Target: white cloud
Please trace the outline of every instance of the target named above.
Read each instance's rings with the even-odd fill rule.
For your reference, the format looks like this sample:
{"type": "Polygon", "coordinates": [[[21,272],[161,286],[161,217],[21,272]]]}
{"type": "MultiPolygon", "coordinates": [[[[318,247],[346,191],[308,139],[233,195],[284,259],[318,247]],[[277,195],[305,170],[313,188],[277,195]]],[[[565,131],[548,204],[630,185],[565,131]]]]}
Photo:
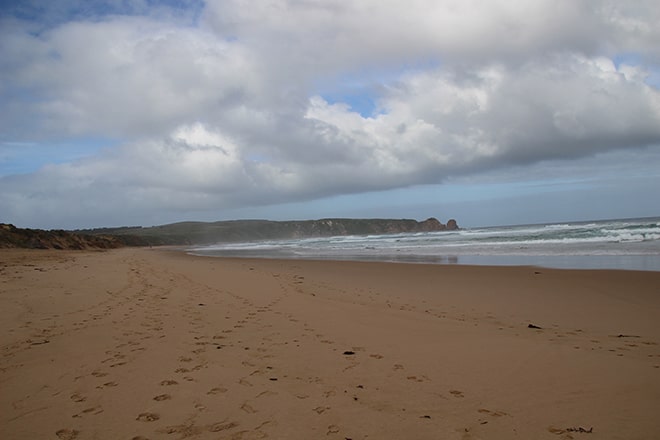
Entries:
{"type": "Polygon", "coordinates": [[[536,60],[514,68],[499,65],[458,72],[435,70],[404,76],[380,102],[385,112],[373,118],[364,118],[341,105],[328,105],[317,98],[312,101],[309,116],[325,122],[334,129],[334,138],[371,146],[374,151],[386,150],[391,157],[397,157],[418,169],[424,164],[437,169],[439,175],[461,173],[462,168],[494,166],[499,162],[528,162],[550,159],[575,158],[614,148],[624,148],[656,143],[660,140],[660,93],[634,76],[618,71],[608,59],[573,56],[536,60]]]}
{"type": "MultiPolygon", "coordinates": [[[[27,89],[31,95],[27,100],[18,103],[42,124],[40,128],[50,135],[79,135],[100,134],[112,137],[160,134],[181,123],[197,121],[225,106],[247,98],[260,89],[252,86],[253,70],[249,56],[240,46],[224,42],[200,30],[156,22],[146,18],[119,18],[101,22],[68,23],[46,32],[41,36],[30,36],[26,30],[16,36],[7,46],[13,59],[20,59],[6,78],[5,89],[27,89]]],[[[2,125],[3,132],[13,132],[9,122],[2,125]]]]}

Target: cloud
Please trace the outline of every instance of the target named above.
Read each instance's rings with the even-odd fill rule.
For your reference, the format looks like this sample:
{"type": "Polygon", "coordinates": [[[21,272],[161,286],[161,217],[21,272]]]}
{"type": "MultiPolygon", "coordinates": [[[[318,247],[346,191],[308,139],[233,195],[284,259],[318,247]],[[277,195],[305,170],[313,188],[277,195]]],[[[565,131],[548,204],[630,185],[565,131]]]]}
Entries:
{"type": "Polygon", "coordinates": [[[250,93],[252,70],[248,57],[239,46],[224,43],[198,30],[179,27],[142,18],[121,18],[101,22],[82,22],[65,24],[36,37],[27,31],[11,34],[12,40],[6,43],[7,60],[14,61],[4,78],[3,93],[11,106],[0,128],[7,135],[19,137],[25,132],[20,123],[15,131],[16,119],[28,116],[33,119],[43,136],[62,136],[100,134],[111,137],[126,137],[162,133],[183,122],[203,119],[217,109],[242,100],[250,93]]]}
{"type": "Polygon", "coordinates": [[[178,19],[171,6],[153,11],[137,1],[122,7],[111,1],[110,16],[91,9],[71,15],[77,3],[51,12],[52,19],[38,26],[24,14],[0,19],[0,142],[42,142],[93,137],[116,140],[116,146],[80,160],[42,168],[28,175],[1,177],[0,205],[8,207],[9,217],[28,224],[33,218],[48,218],[65,225],[74,218],[85,218],[84,224],[107,224],[109,219],[158,217],[158,212],[181,218],[190,210],[223,209],[316,199],[337,194],[351,194],[440,182],[452,177],[551,160],[567,160],[660,144],[660,93],[647,79],[657,72],[659,56],[657,22],[660,17],[652,2],[495,1],[482,3],[445,1],[382,2],[298,1],[241,2],[211,1],[178,19]],[[375,107],[372,114],[358,114],[349,103],[327,97],[324,91],[359,93],[366,88],[375,107]]]}
{"type": "Polygon", "coordinates": [[[376,166],[381,176],[407,172],[414,179],[440,180],[445,176],[507,164],[528,163],[545,160],[578,158],[612,149],[644,146],[660,142],[660,93],[633,75],[620,71],[608,59],[573,56],[559,59],[553,57],[528,63],[515,68],[497,65],[466,71],[435,70],[405,76],[388,90],[380,103],[382,113],[373,118],[364,118],[339,104],[331,105],[317,97],[311,102],[308,117],[324,123],[328,143],[359,145],[370,166],[376,166]]]}
{"type": "Polygon", "coordinates": [[[217,33],[244,41],[266,56],[270,55],[282,59],[298,59],[297,67],[322,73],[339,69],[353,68],[376,62],[387,64],[404,60],[415,63],[421,59],[436,58],[440,61],[477,62],[499,60],[524,60],[531,54],[576,51],[589,55],[604,52],[608,54],[631,50],[658,53],[657,43],[660,32],[655,24],[660,15],[652,0],[623,3],[607,0],[584,3],[567,0],[553,1],[496,0],[487,2],[416,0],[406,2],[369,0],[358,2],[346,2],[341,0],[315,1],[274,0],[260,3],[237,1],[209,1],[202,20],[217,33]]]}

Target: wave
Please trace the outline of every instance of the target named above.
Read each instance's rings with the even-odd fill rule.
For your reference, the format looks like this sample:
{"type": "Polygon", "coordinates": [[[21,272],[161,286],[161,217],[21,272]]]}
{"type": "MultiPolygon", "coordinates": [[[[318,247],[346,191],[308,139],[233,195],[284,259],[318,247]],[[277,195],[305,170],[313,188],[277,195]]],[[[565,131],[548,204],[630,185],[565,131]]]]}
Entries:
{"type": "Polygon", "coordinates": [[[596,222],[564,223],[467,229],[437,232],[382,235],[320,237],[261,241],[242,243],[228,243],[190,249],[196,253],[232,252],[267,253],[282,253],[321,256],[325,254],[339,255],[343,254],[396,253],[427,255],[453,252],[502,254],[523,250],[540,254],[547,252],[573,254],[577,252],[585,254],[614,252],[622,254],[631,253],[660,254],[660,219],[642,219],[641,221],[627,220],[615,220],[596,222]]]}

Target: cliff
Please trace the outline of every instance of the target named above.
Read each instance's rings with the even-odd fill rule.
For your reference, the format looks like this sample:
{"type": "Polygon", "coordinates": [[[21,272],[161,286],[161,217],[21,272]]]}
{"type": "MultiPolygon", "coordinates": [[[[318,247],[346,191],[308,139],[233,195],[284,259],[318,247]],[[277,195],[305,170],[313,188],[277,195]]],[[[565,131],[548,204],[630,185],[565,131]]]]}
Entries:
{"type": "Polygon", "coordinates": [[[295,221],[242,220],[211,222],[184,222],[152,227],[116,228],[97,229],[80,231],[89,234],[109,234],[121,237],[131,236],[145,241],[152,245],[183,245],[265,240],[276,239],[319,237],[351,235],[373,235],[441,231],[459,229],[455,220],[451,220],[445,225],[433,217],[421,222],[410,219],[355,219],[329,218],[328,219],[295,221]]]}
{"type": "Polygon", "coordinates": [[[253,241],[275,239],[319,237],[350,235],[373,235],[441,231],[459,229],[455,220],[449,220],[446,225],[434,218],[430,218],[421,222],[410,219],[352,219],[332,218],[328,219],[297,221],[242,220],[211,222],[184,222],[151,227],[135,227],[105,228],[71,231],[54,230],[50,231],[17,228],[12,225],[0,224],[0,248],[7,247],[70,249],[105,249],[126,246],[170,245],[194,245],[224,242],[253,241]]]}

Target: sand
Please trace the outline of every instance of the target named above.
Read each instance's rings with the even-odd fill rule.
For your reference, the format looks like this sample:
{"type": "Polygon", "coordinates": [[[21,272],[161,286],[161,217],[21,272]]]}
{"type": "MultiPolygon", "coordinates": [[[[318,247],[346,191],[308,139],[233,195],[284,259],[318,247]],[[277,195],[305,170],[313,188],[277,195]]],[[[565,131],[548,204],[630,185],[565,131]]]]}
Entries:
{"type": "Polygon", "coordinates": [[[102,252],[0,250],[0,438],[5,439],[464,439],[652,439],[660,435],[660,272],[550,270],[530,267],[489,267],[204,258],[158,249],[125,249],[102,252]]]}

